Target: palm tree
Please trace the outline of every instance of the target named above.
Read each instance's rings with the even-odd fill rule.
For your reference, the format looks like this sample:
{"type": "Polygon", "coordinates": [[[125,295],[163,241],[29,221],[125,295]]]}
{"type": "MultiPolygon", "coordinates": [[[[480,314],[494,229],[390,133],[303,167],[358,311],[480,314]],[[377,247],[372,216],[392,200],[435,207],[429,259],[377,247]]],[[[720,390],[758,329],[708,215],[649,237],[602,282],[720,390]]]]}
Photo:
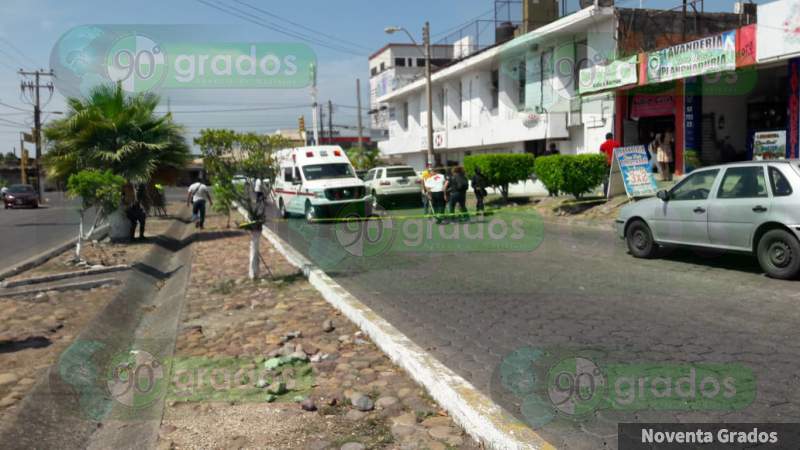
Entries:
{"type": "Polygon", "coordinates": [[[71,98],[67,99],[68,111],[65,117],[51,123],[43,132],[51,145],[44,162],[50,177],[63,183],[70,175],[85,169],[109,170],[132,183],[143,183],[149,181],[155,171],[162,168],[180,168],[186,163],[190,155],[190,150],[183,136],[183,127],[174,122],[170,113],[160,116],[154,111],[160,102],[159,96],[149,93],[126,95],[120,84],[96,87],[87,98],[71,98]]]}

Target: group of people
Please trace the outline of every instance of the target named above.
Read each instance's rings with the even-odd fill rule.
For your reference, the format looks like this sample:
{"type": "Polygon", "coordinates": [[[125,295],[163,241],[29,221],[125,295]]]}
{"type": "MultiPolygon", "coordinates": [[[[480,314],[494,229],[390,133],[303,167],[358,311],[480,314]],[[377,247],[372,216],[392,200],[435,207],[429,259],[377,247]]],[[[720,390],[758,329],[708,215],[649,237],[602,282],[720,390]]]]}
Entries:
{"type": "Polygon", "coordinates": [[[437,223],[442,223],[446,206],[451,216],[464,220],[469,219],[466,204],[467,193],[471,184],[477,201],[476,210],[479,214],[484,212],[484,200],[487,194],[487,183],[479,168],[476,168],[472,179],[468,181],[464,168],[460,166],[455,167],[449,170],[443,169],[433,170],[428,163],[421,176],[423,182],[422,191],[422,198],[425,215],[432,211],[437,223]],[[456,216],[456,206],[460,212],[456,216]]]}
{"type": "MultiPolygon", "coordinates": [[[[671,165],[673,161],[673,152],[674,136],[672,132],[668,130],[662,133],[657,133],[651,136],[652,140],[645,145],[645,149],[651,162],[655,158],[655,164],[661,181],[672,181],[672,174],[671,165]]],[[[607,164],[610,170],[613,160],[615,149],[623,146],[615,139],[613,133],[607,133],[605,137],[607,139],[600,145],[600,152],[605,155],[607,164]]],[[[609,180],[607,175],[604,182],[604,194],[608,196],[608,188],[609,180]]]]}

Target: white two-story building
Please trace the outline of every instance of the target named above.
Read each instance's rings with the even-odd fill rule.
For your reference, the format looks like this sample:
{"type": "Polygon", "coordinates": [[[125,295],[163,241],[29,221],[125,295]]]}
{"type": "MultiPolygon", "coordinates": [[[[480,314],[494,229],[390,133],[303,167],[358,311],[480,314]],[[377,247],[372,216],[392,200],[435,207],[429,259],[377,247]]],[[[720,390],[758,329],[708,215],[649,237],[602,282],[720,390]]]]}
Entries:
{"type": "MultiPolygon", "coordinates": [[[[570,14],[507,42],[479,52],[434,73],[432,79],[433,102],[434,154],[438,165],[461,163],[466,155],[488,152],[529,152],[540,155],[554,143],[561,153],[596,152],[606,133],[613,130],[615,106],[613,92],[580,98],[577,85],[579,69],[606,63],[616,58],[616,40],[617,20],[614,8],[594,5],[570,14]]],[[[382,154],[399,158],[418,169],[424,166],[427,151],[426,84],[425,79],[419,79],[376,98],[377,103],[387,105],[389,139],[378,144],[382,154]]]]}

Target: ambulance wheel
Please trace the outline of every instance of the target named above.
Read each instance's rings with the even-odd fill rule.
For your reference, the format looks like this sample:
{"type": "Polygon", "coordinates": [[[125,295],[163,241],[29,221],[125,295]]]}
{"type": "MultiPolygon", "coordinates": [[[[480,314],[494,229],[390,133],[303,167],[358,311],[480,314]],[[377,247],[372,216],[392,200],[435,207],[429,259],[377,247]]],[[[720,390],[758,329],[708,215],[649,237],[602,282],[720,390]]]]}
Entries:
{"type": "Polygon", "coordinates": [[[316,208],[312,206],[310,202],[306,202],[305,211],[305,216],[307,223],[311,223],[315,222],[317,217],[316,212],[316,208]]]}

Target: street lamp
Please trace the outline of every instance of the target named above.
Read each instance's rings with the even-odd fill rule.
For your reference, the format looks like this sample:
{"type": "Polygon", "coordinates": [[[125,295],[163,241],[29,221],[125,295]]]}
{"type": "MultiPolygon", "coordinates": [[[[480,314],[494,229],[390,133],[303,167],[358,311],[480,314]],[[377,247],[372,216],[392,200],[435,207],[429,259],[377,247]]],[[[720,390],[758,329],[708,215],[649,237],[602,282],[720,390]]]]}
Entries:
{"type": "Polygon", "coordinates": [[[426,22],[423,29],[423,44],[421,47],[411,34],[404,27],[392,26],[388,27],[384,30],[386,34],[393,34],[402,30],[423,54],[425,58],[426,74],[427,117],[427,156],[428,164],[432,167],[434,163],[434,156],[433,151],[434,147],[433,136],[432,94],[431,69],[431,55],[430,32],[430,27],[429,22],[426,22]]]}

